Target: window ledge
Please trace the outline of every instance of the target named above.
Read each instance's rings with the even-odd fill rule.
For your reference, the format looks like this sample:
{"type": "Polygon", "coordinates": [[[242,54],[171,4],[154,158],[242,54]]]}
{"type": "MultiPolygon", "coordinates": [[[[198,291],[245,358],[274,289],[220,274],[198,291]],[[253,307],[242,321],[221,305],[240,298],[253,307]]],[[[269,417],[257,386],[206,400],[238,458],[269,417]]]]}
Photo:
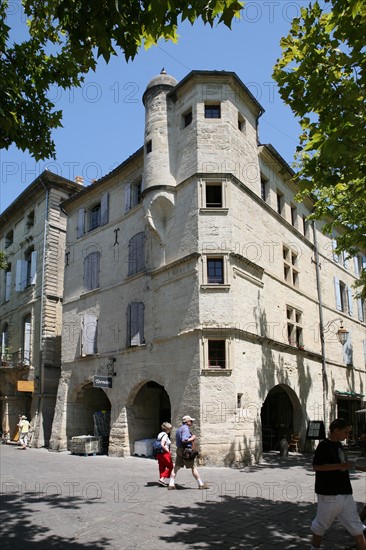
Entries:
{"type": "Polygon", "coordinates": [[[222,291],[226,292],[230,290],[230,286],[232,285],[224,284],[202,284],[201,286],[201,290],[206,291],[222,291]]]}
{"type": "Polygon", "coordinates": [[[82,292],[80,296],[82,297],[86,295],[90,295],[91,294],[99,291],[101,287],[97,287],[97,288],[89,290],[86,290],[82,292]]]}
{"type": "Polygon", "coordinates": [[[218,208],[210,207],[204,207],[200,208],[200,213],[205,214],[213,214],[217,215],[218,214],[223,215],[227,215],[229,210],[228,208],[216,207],[218,208]]]}
{"type": "Polygon", "coordinates": [[[231,376],[232,372],[232,369],[211,368],[206,368],[201,370],[201,375],[204,376],[231,376]]]}

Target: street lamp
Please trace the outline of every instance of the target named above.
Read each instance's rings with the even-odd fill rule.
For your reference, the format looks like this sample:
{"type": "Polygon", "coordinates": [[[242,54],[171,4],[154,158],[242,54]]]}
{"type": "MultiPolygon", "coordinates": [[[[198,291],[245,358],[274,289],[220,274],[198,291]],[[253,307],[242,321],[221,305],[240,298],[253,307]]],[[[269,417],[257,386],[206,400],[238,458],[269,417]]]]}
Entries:
{"type": "Polygon", "coordinates": [[[339,342],[342,346],[346,343],[348,339],[349,331],[343,327],[343,320],[339,318],[334,319],[323,325],[322,320],[322,311],[320,308],[320,327],[321,345],[322,367],[322,375],[323,397],[323,415],[324,427],[326,424],[326,417],[328,397],[328,390],[327,369],[326,356],[325,337],[325,333],[329,331],[332,324],[336,322],[340,322],[340,326],[336,334],[339,342]]]}
{"type": "Polygon", "coordinates": [[[343,321],[340,321],[340,326],[336,334],[337,334],[337,337],[342,346],[347,342],[349,333],[346,328],[343,327],[343,321]]]}
{"type": "Polygon", "coordinates": [[[343,326],[343,320],[339,318],[333,319],[335,320],[330,321],[324,325],[323,330],[323,336],[324,338],[324,333],[328,332],[330,330],[330,326],[334,323],[338,321],[340,322],[340,327],[339,327],[337,332],[336,333],[338,340],[342,346],[346,343],[348,339],[349,331],[345,328],[343,326]]]}

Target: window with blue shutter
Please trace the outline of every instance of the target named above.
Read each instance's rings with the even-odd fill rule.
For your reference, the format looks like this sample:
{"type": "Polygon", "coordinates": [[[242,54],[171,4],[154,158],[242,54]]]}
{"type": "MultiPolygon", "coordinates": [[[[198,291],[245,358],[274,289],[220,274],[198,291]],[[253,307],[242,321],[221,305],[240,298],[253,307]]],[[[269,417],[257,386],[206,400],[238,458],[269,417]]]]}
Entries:
{"type": "Polygon", "coordinates": [[[132,275],[141,271],[145,268],[145,254],[144,247],[145,237],[144,232],[140,232],[135,235],[130,239],[128,247],[129,247],[128,254],[128,275],[132,275]]]}
{"type": "Polygon", "coordinates": [[[11,294],[12,272],[11,274],[11,264],[8,264],[7,269],[5,276],[5,301],[9,301],[11,294]]]}
{"type": "Polygon", "coordinates": [[[125,212],[129,211],[131,208],[131,184],[127,184],[125,188],[125,212]]]}
{"type": "Polygon", "coordinates": [[[29,314],[28,316],[24,318],[23,329],[23,363],[26,365],[30,365],[31,353],[31,317],[29,314]]]}
{"type": "Polygon", "coordinates": [[[97,315],[89,313],[85,313],[82,319],[81,338],[81,356],[93,355],[97,353],[97,340],[98,320],[97,315]]]}
{"type": "Polygon", "coordinates": [[[358,319],[362,322],[366,321],[365,320],[365,300],[361,298],[359,298],[357,299],[358,309],[358,319]]]}
{"type": "Polygon", "coordinates": [[[141,302],[133,302],[129,304],[127,312],[127,346],[137,346],[145,344],[144,333],[144,304],[141,302]]]}
{"type": "Polygon", "coordinates": [[[84,208],[80,208],[78,211],[77,228],[77,238],[79,238],[83,236],[85,232],[85,212],[84,208]]]}
{"type": "Polygon", "coordinates": [[[348,287],[347,286],[346,292],[347,290],[348,302],[348,312],[350,316],[353,316],[353,302],[352,289],[348,287]]]}
{"type": "Polygon", "coordinates": [[[343,311],[342,306],[342,299],[341,295],[340,282],[338,278],[334,276],[335,300],[336,298],[336,307],[339,311],[343,311]]]}
{"type": "Polygon", "coordinates": [[[348,365],[353,365],[353,351],[352,340],[351,331],[350,331],[346,342],[343,346],[343,359],[345,364],[348,365]]]}
{"type": "Polygon", "coordinates": [[[99,282],[100,260],[100,252],[96,251],[89,254],[85,257],[84,262],[84,291],[90,291],[99,288],[99,282]]]}
{"type": "Polygon", "coordinates": [[[109,195],[108,193],[104,193],[101,198],[101,206],[100,225],[102,226],[107,224],[109,220],[109,195]]]}

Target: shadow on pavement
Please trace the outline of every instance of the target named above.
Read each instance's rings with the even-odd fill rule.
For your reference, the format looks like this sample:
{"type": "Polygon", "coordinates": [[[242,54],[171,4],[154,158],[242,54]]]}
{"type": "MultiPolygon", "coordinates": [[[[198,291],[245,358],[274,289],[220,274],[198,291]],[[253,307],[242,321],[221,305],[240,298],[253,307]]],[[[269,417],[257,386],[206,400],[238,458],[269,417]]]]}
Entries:
{"type": "Polygon", "coordinates": [[[1,525],[1,546],[2,550],[22,550],[36,548],[39,550],[59,549],[82,550],[91,549],[95,550],[105,548],[109,546],[108,538],[102,537],[96,542],[79,542],[72,537],[70,538],[55,535],[49,528],[43,525],[36,525],[35,520],[36,510],[35,503],[43,507],[46,505],[50,508],[49,513],[54,514],[53,509],[69,509],[75,513],[75,520],[79,509],[78,501],[84,506],[88,502],[81,498],[66,498],[59,495],[41,495],[37,492],[29,492],[22,495],[8,494],[2,494],[0,501],[1,525]]]}
{"type": "MultiPolygon", "coordinates": [[[[165,507],[166,523],[172,525],[176,525],[176,534],[172,536],[159,536],[162,541],[172,543],[173,547],[177,543],[183,544],[192,549],[204,548],[209,549],[224,548],[228,550],[246,549],[250,550],[295,549],[302,550],[309,549],[311,536],[310,529],[311,522],[316,512],[316,504],[305,502],[283,502],[251,497],[244,497],[216,496],[210,501],[211,496],[207,494],[206,499],[193,508],[184,508],[173,506],[165,507]]],[[[322,549],[334,550],[339,549],[354,548],[352,539],[340,525],[335,523],[329,533],[324,537],[322,549]]]]}

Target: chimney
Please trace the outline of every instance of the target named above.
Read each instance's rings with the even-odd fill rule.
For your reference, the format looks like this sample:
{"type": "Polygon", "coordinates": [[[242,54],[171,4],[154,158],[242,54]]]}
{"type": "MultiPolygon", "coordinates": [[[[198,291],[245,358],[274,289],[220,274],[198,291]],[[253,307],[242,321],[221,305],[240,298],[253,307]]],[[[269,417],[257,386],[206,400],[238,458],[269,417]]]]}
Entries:
{"type": "Polygon", "coordinates": [[[75,180],[75,183],[82,185],[84,184],[84,177],[82,176],[76,176],[74,182],[75,180]]]}

